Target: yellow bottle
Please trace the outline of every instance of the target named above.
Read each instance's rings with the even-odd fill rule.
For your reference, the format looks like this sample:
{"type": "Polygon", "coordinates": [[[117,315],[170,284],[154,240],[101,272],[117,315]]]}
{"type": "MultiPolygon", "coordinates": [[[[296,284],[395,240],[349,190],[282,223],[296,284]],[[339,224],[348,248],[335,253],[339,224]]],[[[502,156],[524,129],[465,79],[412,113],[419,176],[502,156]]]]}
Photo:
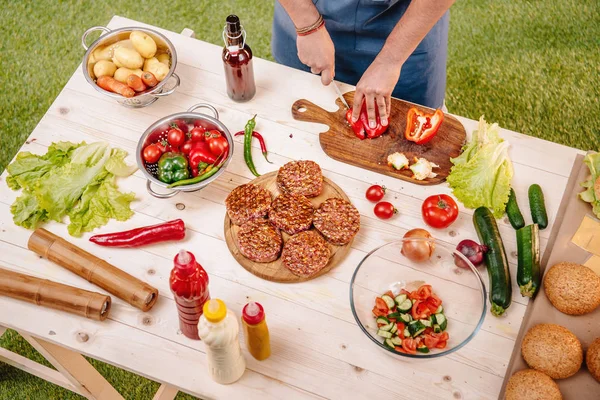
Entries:
{"type": "Polygon", "coordinates": [[[244,335],[246,339],[248,349],[251,355],[256,359],[260,361],[264,360],[269,357],[271,353],[270,344],[270,339],[268,327],[266,323],[264,309],[260,303],[250,302],[243,308],[242,319],[242,323],[244,330],[244,335]]]}

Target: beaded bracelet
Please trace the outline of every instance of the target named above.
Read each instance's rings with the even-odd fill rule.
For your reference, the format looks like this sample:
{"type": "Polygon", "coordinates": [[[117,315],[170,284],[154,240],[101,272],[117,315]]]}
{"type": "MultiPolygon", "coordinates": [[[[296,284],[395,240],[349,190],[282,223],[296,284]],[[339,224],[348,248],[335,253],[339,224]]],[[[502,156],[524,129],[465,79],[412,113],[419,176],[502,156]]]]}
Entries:
{"type": "Polygon", "coordinates": [[[307,27],[302,28],[298,28],[296,29],[298,36],[305,36],[310,34],[313,33],[319,29],[324,26],[324,20],[321,14],[319,17],[317,21],[311,25],[307,27]]]}

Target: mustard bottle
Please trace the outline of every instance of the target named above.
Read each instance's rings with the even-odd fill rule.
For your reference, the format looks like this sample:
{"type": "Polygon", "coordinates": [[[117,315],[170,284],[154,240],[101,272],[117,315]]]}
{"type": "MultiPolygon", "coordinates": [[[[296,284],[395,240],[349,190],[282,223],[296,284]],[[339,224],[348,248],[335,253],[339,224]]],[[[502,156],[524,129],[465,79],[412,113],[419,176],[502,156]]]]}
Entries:
{"type": "Polygon", "coordinates": [[[251,355],[256,359],[260,361],[267,359],[271,355],[269,330],[266,323],[264,310],[261,304],[254,302],[250,302],[243,308],[242,317],[242,323],[244,330],[244,335],[246,339],[248,349],[251,355]]]}

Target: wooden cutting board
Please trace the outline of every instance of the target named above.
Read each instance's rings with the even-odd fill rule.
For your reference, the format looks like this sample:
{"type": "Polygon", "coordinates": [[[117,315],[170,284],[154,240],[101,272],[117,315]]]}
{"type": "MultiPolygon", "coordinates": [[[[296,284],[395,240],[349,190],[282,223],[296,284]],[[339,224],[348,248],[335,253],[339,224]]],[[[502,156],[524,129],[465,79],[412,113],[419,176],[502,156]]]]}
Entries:
{"type": "MultiPolygon", "coordinates": [[[[300,277],[293,274],[282,264],[281,258],[269,263],[260,263],[252,261],[241,254],[238,247],[237,235],[239,230],[239,226],[233,224],[227,214],[225,214],[224,229],[225,240],[229,250],[238,263],[251,273],[263,279],[276,282],[285,283],[295,283],[307,281],[323,275],[341,262],[351,248],[352,241],[344,246],[337,246],[329,244],[331,255],[329,262],[326,267],[313,276],[309,277],[300,277]]],[[[324,176],[322,193],[317,197],[309,199],[316,210],[325,200],[334,197],[342,198],[350,202],[348,197],[341,188],[324,176]]],[[[263,175],[249,182],[265,188],[271,192],[273,200],[280,194],[276,184],[277,170],[263,175]]],[[[282,232],[284,243],[289,239],[290,235],[282,232]]]]}
{"type": "MultiPolygon", "coordinates": [[[[466,139],[466,133],[462,124],[455,118],[446,114],[435,138],[430,142],[424,145],[419,145],[404,139],[407,112],[412,107],[416,107],[423,111],[433,112],[432,109],[392,98],[390,124],[387,132],[379,138],[360,140],[354,134],[345,117],[346,110],[339,99],[335,99],[339,109],[333,112],[329,112],[309,101],[304,99],[298,100],[292,105],[292,113],[295,120],[310,122],[321,123],[329,126],[329,130],[320,134],[320,144],[326,154],[336,160],[421,185],[434,185],[443,182],[448,175],[452,166],[450,158],[458,156],[466,139]],[[420,181],[412,178],[412,171],[408,170],[398,171],[387,165],[387,156],[395,152],[404,153],[412,163],[414,157],[422,157],[441,166],[433,170],[438,174],[435,178],[430,178],[420,181]]],[[[344,93],[345,100],[352,106],[355,91],[344,93]]]]}

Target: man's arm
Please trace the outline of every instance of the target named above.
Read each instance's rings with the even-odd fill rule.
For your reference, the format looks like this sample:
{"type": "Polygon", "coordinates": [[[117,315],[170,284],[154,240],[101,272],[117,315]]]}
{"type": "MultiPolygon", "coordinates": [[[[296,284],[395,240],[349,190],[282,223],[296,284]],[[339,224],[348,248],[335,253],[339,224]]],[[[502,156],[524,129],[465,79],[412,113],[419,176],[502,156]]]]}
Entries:
{"type": "Polygon", "coordinates": [[[378,109],[382,125],[387,125],[391,102],[391,95],[400,75],[400,71],[403,64],[408,58],[431,29],[456,0],[412,0],[407,10],[388,37],[384,46],[369,68],[365,72],[357,85],[356,92],[354,99],[353,118],[354,122],[358,119],[363,100],[366,101],[370,125],[374,125],[376,120],[375,106],[378,109]]]}
{"type": "MultiPolygon", "coordinates": [[[[335,50],[334,45],[325,26],[306,36],[297,36],[297,42],[298,56],[301,62],[310,67],[313,74],[321,74],[321,80],[324,85],[329,85],[333,79],[335,72],[335,50]]],[[[320,15],[312,0],[278,0],[292,20],[296,28],[300,29],[312,25],[318,20],[320,15]]]]}

